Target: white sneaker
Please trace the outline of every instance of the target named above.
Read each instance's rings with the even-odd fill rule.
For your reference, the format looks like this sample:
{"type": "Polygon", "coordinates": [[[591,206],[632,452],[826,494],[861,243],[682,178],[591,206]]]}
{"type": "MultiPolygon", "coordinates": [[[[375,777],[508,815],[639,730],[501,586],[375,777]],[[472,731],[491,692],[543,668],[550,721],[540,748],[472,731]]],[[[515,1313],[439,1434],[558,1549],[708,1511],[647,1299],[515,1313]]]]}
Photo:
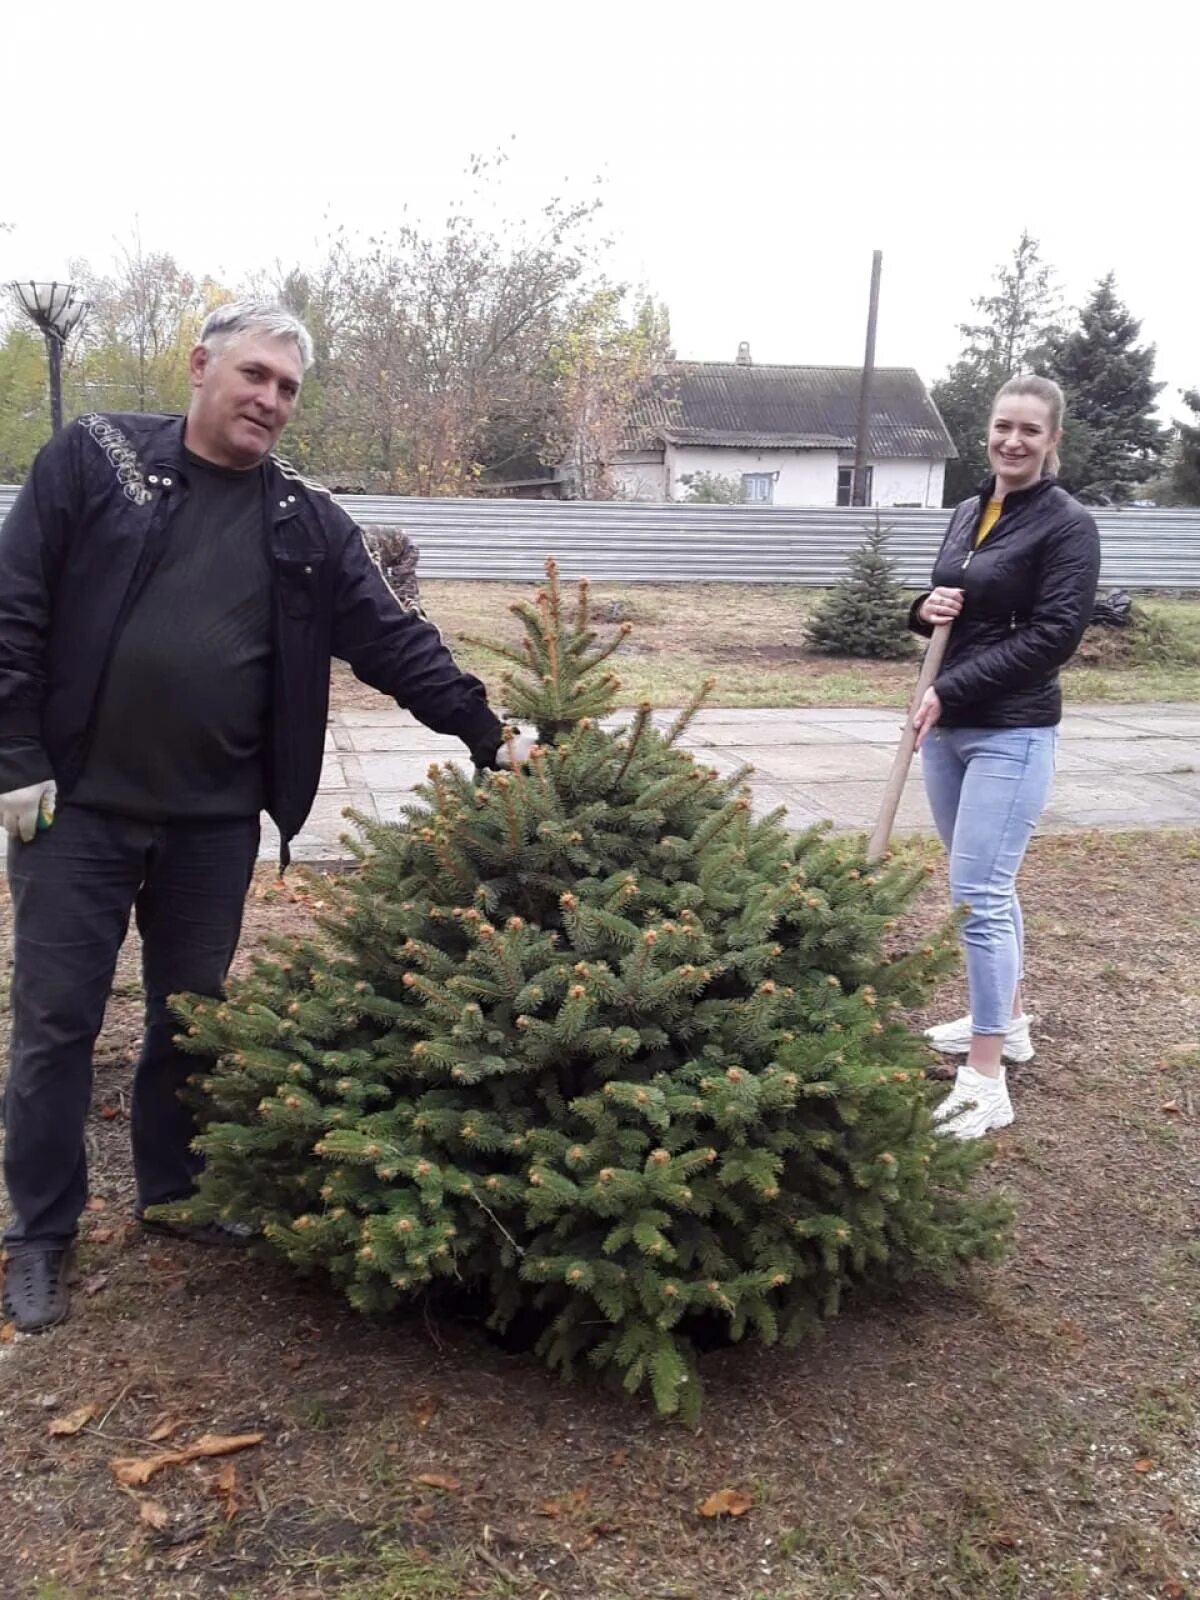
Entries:
{"type": "Polygon", "coordinates": [[[958,1069],[954,1086],[945,1100],[938,1105],[933,1114],[935,1133],[962,1139],[979,1139],[1014,1122],[1014,1114],[1003,1073],[997,1078],[990,1077],[965,1064],[958,1069]]]}
{"type": "MultiPolygon", "coordinates": [[[[963,1055],[968,1053],[972,1036],[972,1018],[970,1014],[954,1021],[934,1026],[926,1030],[924,1036],[934,1049],[946,1054],[963,1055]]],[[[1032,1060],[1035,1053],[1031,1038],[1029,1014],[1024,1014],[1011,1022],[1006,1030],[1002,1058],[1018,1065],[1032,1060]]]]}

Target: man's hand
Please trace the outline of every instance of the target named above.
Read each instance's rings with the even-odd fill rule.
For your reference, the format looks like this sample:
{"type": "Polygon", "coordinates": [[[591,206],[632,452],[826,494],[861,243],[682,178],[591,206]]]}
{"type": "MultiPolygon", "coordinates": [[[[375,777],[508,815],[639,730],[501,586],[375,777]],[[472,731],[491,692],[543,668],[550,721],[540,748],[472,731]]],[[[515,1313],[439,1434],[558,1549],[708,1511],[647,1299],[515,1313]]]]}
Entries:
{"type": "Polygon", "coordinates": [[[913,717],[913,725],[917,732],[915,748],[919,750],[925,739],[939,721],[942,713],[942,703],[935,689],[930,687],[926,691],[913,717]]]}
{"type": "Polygon", "coordinates": [[[526,764],[537,745],[536,740],[524,735],[514,733],[511,738],[506,736],[494,759],[496,768],[503,770],[517,770],[526,764]]]}
{"type": "Polygon", "coordinates": [[[36,835],[40,813],[44,813],[48,823],[53,816],[56,788],[53,778],[11,791],[0,795],[0,824],[11,838],[30,843],[36,835]]]}

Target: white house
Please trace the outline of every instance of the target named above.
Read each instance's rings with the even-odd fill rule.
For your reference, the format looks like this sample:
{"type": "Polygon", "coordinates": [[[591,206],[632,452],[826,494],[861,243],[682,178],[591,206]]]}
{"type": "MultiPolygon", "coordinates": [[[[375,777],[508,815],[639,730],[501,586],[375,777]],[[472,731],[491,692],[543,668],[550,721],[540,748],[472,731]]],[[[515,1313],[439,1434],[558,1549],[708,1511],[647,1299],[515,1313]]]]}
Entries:
{"type": "MultiPolygon", "coordinates": [[[[753,364],[746,344],[740,346],[737,362],[675,362],[635,407],[624,448],[612,466],[620,495],[629,499],[659,501],[688,499],[687,478],[706,473],[740,481],[745,502],[808,506],[849,505],[861,377],[860,368],[753,364]]],[[[868,505],[941,507],[945,462],[958,454],[917,371],[905,368],[876,368],[868,433],[868,505]]]]}

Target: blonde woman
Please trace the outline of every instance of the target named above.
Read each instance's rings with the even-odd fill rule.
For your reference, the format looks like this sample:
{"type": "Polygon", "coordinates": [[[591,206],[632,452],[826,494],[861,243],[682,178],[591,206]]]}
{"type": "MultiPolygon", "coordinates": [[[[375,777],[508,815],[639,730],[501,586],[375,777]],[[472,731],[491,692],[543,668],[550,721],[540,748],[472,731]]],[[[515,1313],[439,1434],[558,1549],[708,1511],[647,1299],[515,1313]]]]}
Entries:
{"type": "Polygon", "coordinates": [[[933,587],[913,604],[909,625],[928,636],[939,623],[954,623],[943,667],[915,714],[924,780],[935,824],[949,854],[952,903],[969,908],[962,931],[971,1009],[968,1016],[927,1030],[935,1049],[965,1057],[950,1094],[937,1110],[939,1132],[974,1139],[1013,1122],[1004,1060],[1028,1061],[1034,1052],[1022,998],[1023,924],[1015,883],[1025,850],[1051,790],[1062,703],[1058,669],[1074,654],[1092,612],[1101,562],[1095,519],[1056,482],[1063,415],[1063,392],[1049,379],[1025,375],[1006,382],[995,398],[989,424],[988,453],[992,474],[978,495],[956,507],[933,570],[933,587]]]}

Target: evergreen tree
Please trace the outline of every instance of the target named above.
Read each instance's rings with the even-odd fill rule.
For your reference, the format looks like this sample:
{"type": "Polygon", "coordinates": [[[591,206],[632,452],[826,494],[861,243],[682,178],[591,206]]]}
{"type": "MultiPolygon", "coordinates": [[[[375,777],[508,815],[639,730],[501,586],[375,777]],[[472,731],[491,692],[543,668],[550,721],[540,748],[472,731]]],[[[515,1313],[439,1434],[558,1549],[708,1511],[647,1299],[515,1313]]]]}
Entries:
{"type": "Polygon", "coordinates": [[[965,347],[944,378],[933,385],[932,394],[959,453],[959,460],[946,463],[945,503],[955,504],[975,491],[989,472],[986,447],[987,428],[993,396],[1002,384],[1017,373],[1033,370],[1042,361],[1059,320],[1060,304],[1051,269],[1041,259],[1039,242],[1023,231],[1010,260],[995,269],[993,291],[972,301],[977,319],[959,325],[965,347]]]}
{"type": "Polygon", "coordinates": [[[828,592],[806,625],[810,645],[821,653],[873,659],[901,659],[913,652],[913,638],[907,626],[908,603],[895,575],[895,569],[886,549],[889,529],[882,526],[877,512],[874,527],[868,528],[864,542],[849,558],[847,577],[828,592]]]}
{"type": "Polygon", "coordinates": [[[1195,423],[1178,422],[1176,426],[1177,436],[1177,452],[1173,463],[1171,487],[1176,504],[1193,506],[1200,505],[1200,389],[1183,392],[1183,399],[1195,418],[1195,423]]]}
{"type": "Polygon", "coordinates": [[[1078,327],[1052,341],[1044,368],[1062,386],[1068,406],[1062,451],[1062,477],[1079,497],[1091,502],[1122,504],[1135,497],[1136,488],[1151,479],[1168,444],[1166,432],[1153,416],[1155,400],[1163,385],[1153,380],[1155,347],[1136,345],[1141,326],[1117,297],[1112,272],[1100,281],[1081,313],[1078,327]]]}
{"type": "Polygon", "coordinates": [[[629,629],[602,643],[589,623],[587,585],[569,618],[552,563],[535,603],[515,606],[526,632],[506,680],[511,712],[536,723],[542,743],[525,770],[470,776],[455,766],[434,767],[401,824],[361,823],[360,868],[337,888],[318,937],[284,942],[222,1001],[181,1001],[187,1045],[210,1062],[202,1079],[206,1166],[198,1196],[165,1211],[180,1220],[238,1218],[261,1226],[267,1247],[302,1270],[326,1270],[363,1311],[385,1309],[441,1283],[473,1284],[487,1295],[496,1327],[523,1311],[541,1318],[540,1354],[567,1373],[584,1360],[652,1393],[661,1411],[697,1415],[700,1390],[691,1332],[718,1319],[732,1339],[796,1340],[833,1313],[850,1286],[942,1275],[1001,1247],[1008,1207],[967,1191],[980,1146],[933,1136],[922,1046],[898,1018],[954,960],[952,925],[910,950],[894,948],[896,922],[929,868],[919,846],[868,867],[861,844],[812,829],[795,839],[774,815],[755,821],[741,771],[722,777],[676,745],[706,690],[665,730],[645,705],[621,728],[602,727],[618,682],[602,665],[629,629]]]}

